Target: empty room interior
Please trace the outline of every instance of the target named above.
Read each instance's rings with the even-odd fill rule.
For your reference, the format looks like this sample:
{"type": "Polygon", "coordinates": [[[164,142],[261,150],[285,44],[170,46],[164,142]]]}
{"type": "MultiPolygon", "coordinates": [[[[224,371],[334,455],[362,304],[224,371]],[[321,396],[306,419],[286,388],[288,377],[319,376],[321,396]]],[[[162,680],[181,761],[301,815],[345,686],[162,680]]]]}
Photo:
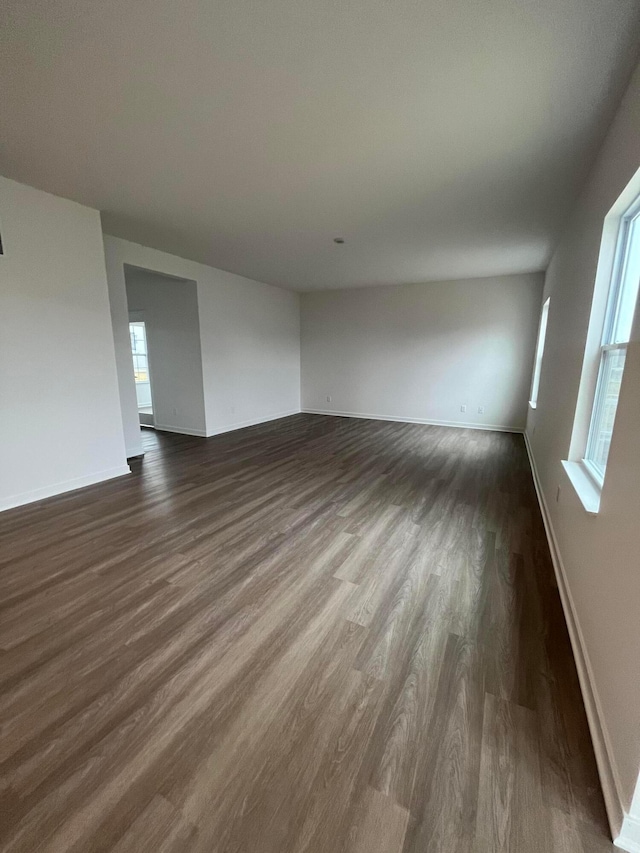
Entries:
{"type": "Polygon", "coordinates": [[[617,849],[640,853],[640,266],[640,6],[637,0],[395,0],[274,0],[270,2],[5,0],[0,9],[0,571],[0,852],[5,853],[603,853],[617,849]]]}

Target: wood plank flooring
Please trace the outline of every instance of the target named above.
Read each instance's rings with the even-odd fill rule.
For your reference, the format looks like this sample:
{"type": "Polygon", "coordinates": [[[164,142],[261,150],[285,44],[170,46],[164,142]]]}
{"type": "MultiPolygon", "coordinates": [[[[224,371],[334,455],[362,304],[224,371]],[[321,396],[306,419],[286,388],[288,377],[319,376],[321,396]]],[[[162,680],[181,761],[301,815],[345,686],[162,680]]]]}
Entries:
{"type": "Polygon", "coordinates": [[[145,431],[146,457],[134,463],[134,475],[0,515],[1,851],[49,853],[464,853],[592,853],[611,850],[597,773],[571,652],[521,435],[300,415],[207,440],[145,431]]]}

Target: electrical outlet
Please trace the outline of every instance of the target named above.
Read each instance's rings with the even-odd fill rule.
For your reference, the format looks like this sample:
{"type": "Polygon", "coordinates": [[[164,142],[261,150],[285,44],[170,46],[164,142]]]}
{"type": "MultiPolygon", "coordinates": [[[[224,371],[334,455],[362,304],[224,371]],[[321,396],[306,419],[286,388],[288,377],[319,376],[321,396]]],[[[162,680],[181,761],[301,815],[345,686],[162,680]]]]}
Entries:
{"type": "Polygon", "coordinates": [[[478,410],[478,414],[484,414],[485,410],[484,406],[479,406],[477,412],[478,410]]]}
{"type": "Polygon", "coordinates": [[[465,413],[467,410],[467,406],[464,404],[460,406],[460,412],[465,413]]]}
{"type": "Polygon", "coordinates": [[[556,498],[556,502],[559,502],[560,500],[561,492],[561,488],[559,484],[557,487],[556,498]]]}
{"type": "Polygon", "coordinates": [[[326,399],[327,402],[330,403],[332,402],[332,398],[331,396],[327,396],[326,399]]]}
{"type": "Polygon", "coordinates": [[[172,410],[173,415],[176,416],[177,414],[177,409],[174,407],[172,410]]]}

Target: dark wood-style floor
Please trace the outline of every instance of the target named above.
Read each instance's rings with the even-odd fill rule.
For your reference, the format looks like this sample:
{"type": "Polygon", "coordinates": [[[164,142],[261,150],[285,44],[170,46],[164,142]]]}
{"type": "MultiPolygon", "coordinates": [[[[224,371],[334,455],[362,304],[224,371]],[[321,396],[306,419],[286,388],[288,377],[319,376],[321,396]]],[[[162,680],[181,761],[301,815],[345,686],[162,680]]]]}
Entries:
{"type": "Polygon", "coordinates": [[[301,415],[207,440],[147,432],[145,461],[135,463],[132,476],[6,513],[0,517],[2,738],[1,745],[2,851],[252,853],[583,853],[612,850],[577,678],[521,435],[301,415]]]}

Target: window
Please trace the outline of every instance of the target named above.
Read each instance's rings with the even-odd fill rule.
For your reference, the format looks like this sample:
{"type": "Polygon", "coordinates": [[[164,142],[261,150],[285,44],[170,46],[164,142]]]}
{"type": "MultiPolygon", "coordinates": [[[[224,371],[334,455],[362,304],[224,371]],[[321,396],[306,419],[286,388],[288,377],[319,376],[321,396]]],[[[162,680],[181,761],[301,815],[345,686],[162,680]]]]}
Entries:
{"type": "Polygon", "coordinates": [[[640,197],[621,218],[617,246],[608,298],[599,357],[599,370],[586,447],[583,462],[588,472],[599,487],[603,484],[611,442],[628,345],[630,339],[640,280],[640,197]]]}
{"type": "Polygon", "coordinates": [[[130,322],[129,326],[134,369],[134,374],[136,383],[145,382],[149,381],[147,348],[146,341],[145,326],[144,322],[130,322]]]}
{"type": "Polygon", "coordinates": [[[543,305],[542,310],[537,341],[533,375],[530,399],[530,405],[534,410],[537,406],[537,402],[541,372],[549,312],[550,298],[547,298],[543,305]]]}

